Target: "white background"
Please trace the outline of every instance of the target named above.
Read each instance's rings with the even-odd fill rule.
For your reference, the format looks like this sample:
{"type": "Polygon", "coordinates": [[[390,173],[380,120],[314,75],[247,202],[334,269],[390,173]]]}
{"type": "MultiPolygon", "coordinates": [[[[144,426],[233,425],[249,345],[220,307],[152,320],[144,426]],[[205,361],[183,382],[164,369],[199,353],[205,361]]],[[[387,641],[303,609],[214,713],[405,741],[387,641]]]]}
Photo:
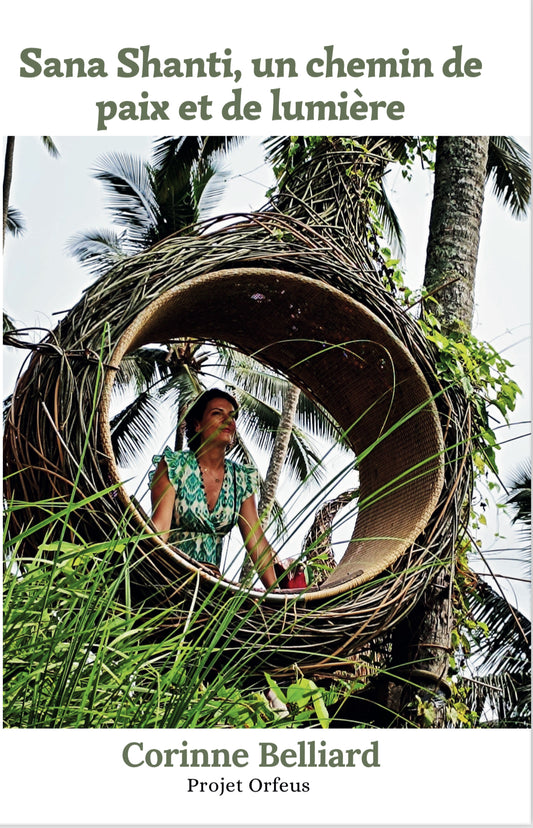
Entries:
{"type": "MultiPolygon", "coordinates": [[[[96,101],[140,101],[145,90],[153,100],[168,100],[174,120],[158,122],[114,119],[107,128],[110,135],[153,134],[155,122],[159,134],[225,134],[228,121],[184,122],[177,118],[177,107],[183,100],[198,100],[205,93],[212,99],[215,117],[236,87],[232,79],[117,78],[118,50],[149,45],[151,57],[207,57],[212,51],[223,57],[224,49],[231,49],[234,67],[240,69],[243,97],[263,104],[263,117],[258,121],[236,122],[242,134],[284,134],[296,131],[287,123],[270,122],[270,89],[283,86],[283,98],[295,100],[337,100],[342,89],[348,92],[351,101],[354,89],[359,88],[364,100],[403,100],[406,114],[402,121],[354,122],[374,134],[412,134],[423,124],[425,134],[497,134],[524,135],[529,133],[529,3],[525,0],[508,0],[504,7],[493,0],[452,0],[436,8],[417,0],[402,3],[386,0],[377,8],[357,0],[330,7],[276,0],[260,6],[240,0],[229,5],[204,1],[200,7],[165,1],[153,6],[135,0],[93,3],[80,9],[67,2],[28,0],[14,8],[4,6],[2,57],[3,107],[14,134],[43,134],[95,134],[97,123],[96,101]],[[323,55],[325,46],[334,45],[335,55],[345,58],[402,58],[402,49],[408,49],[410,57],[430,57],[434,72],[433,78],[311,78],[304,72],[308,59],[323,55]],[[109,77],[105,78],[20,77],[22,49],[41,48],[43,68],[46,58],[103,58],[109,77]],[[299,77],[284,79],[254,79],[250,65],[251,57],[294,57],[299,77]],[[483,62],[480,78],[444,78],[440,69],[458,44],[463,46],[463,55],[483,62]]],[[[352,134],[351,122],[330,122],[324,133],[352,134]]]]}
{"type": "MultiPolygon", "coordinates": [[[[178,102],[209,94],[215,113],[230,96],[234,85],[230,80],[118,79],[114,76],[118,49],[150,44],[153,57],[197,57],[231,48],[235,68],[241,68],[243,96],[263,103],[264,117],[259,121],[113,121],[105,135],[204,134],[366,133],[375,134],[498,134],[527,136],[530,129],[530,5],[528,0],[508,0],[504,5],[488,0],[455,0],[432,6],[424,2],[386,0],[374,5],[356,0],[327,6],[300,2],[180,4],[164,0],[157,4],[97,0],[89,5],[29,0],[2,7],[2,135],[96,136],[96,100],[140,100],[145,89],[153,99],[168,99],[174,113],[178,102]],[[410,56],[431,57],[434,78],[312,80],[301,73],[297,79],[255,80],[248,69],[252,56],[294,57],[299,68],[331,43],[340,57],[401,57],[401,50],[408,47],[410,56]],[[337,99],[341,91],[359,88],[365,100],[403,100],[407,113],[402,121],[331,122],[321,129],[317,123],[270,123],[268,115],[271,87],[282,86],[284,98],[295,100],[337,99]],[[40,47],[45,57],[103,57],[109,70],[108,79],[19,78],[20,51],[28,47],[40,47]],[[480,78],[444,79],[437,71],[459,43],[467,56],[480,58],[484,67],[480,78]]],[[[184,769],[126,769],[120,757],[130,733],[103,731],[3,731],[0,735],[3,792],[0,808],[1,824],[274,824],[409,824],[530,824],[530,745],[528,732],[439,731],[435,733],[348,731],[312,734],[333,746],[367,745],[375,737],[380,743],[380,768],[287,770],[284,778],[312,780],[309,795],[239,795],[238,799],[184,795],[184,769]]],[[[131,736],[159,748],[179,746],[184,737],[197,746],[248,746],[251,758],[263,734],[253,731],[145,731],[131,736]]],[[[528,291],[523,281],[519,296],[509,289],[509,278],[516,268],[510,263],[509,271],[478,287],[478,297],[501,312],[510,300],[503,330],[527,322],[528,291]]],[[[49,307],[35,300],[34,311],[48,313],[68,307],[79,295],[76,286],[62,284],[66,304],[49,307]]],[[[268,733],[268,739],[289,746],[303,738],[304,731],[268,733]]],[[[252,765],[232,777],[275,776],[252,765]]],[[[218,779],[217,769],[210,770],[205,778],[218,779]]],[[[486,325],[486,313],[479,311],[480,325],[486,325]]],[[[48,192],[50,203],[62,193],[48,192]]],[[[509,262],[517,245],[510,243],[509,262]]],[[[25,275],[35,276],[35,264],[25,275]]]]}

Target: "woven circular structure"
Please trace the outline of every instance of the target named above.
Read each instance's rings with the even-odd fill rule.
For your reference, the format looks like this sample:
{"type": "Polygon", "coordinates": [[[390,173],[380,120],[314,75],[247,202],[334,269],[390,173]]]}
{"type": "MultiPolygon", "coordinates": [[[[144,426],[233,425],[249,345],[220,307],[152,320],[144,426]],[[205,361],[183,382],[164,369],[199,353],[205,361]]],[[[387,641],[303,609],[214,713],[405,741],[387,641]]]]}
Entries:
{"type": "MultiPolygon", "coordinates": [[[[8,497],[62,503],[73,494],[84,505],[76,511],[79,527],[97,539],[135,535],[135,580],[141,594],[174,606],[176,624],[185,618],[192,594],[206,597],[214,590],[242,594],[243,610],[228,627],[226,645],[228,652],[245,641],[261,640],[261,661],[275,667],[297,661],[303,669],[347,656],[394,626],[416,603],[438,564],[448,557],[457,534],[460,508],[470,482],[467,457],[468,409],[462,398],[437,383],[431,350],[416,323],[403,312],[377,272],[360,266],[322,235],[276,212],[249,215],[229,226],[204,228],[202,234],[172,237],[118,267],[94,284],[52,333],[39,344],[17,386],[6,429],[4,454],[8,475],[8,497]],[[193,561],[152,534],[148,520],[122,488],[111,445],[108,414],[114,379],[124,357],[139,347],[187,337],[228,343],[282,373],[328,411],[355,454],[360,480],[358,516],[342,560],[324,583],[295,597],[274,593],[262,595],[199,570],[193,561]],[[96,495],[115,483],[117,488],[104,497],[96,495]]],[[[36,518],[21,511],[16,514],[20,523],[36,518]]]]}

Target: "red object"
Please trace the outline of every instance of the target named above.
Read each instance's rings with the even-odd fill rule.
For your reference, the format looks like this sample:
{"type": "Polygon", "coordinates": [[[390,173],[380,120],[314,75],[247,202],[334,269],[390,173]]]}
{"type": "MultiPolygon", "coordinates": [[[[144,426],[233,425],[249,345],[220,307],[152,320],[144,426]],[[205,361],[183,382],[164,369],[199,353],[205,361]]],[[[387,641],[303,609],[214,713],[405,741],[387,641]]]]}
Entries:
{"type": "Polygon", "coordinates": [[[307,587],[307,581],[304,567],[300,564],[291,566],[291,560],[286,563],[288,564],[276,562],[274,565],[275,574],[278,579],[278,589],[297,589],[302,590],[307,587]]]}

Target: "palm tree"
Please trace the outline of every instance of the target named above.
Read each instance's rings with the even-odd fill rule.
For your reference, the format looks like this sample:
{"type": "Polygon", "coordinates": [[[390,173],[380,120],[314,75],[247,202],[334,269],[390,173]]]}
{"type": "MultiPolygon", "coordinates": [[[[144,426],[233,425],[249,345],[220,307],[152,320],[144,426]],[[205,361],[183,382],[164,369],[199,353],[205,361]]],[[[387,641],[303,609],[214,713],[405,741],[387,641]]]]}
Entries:
{"type": "Polygon", "coordinates": [[[15,136],[7,136],[6,143],[4,165],[3,188],[3,247],[5,244],[5,236],[8,220],[8,216],[9,200],[12,180],[15,140],[15,136]]]}
{"type": "Polygon", "coordinates": [[[222,191],[216,163],[219,156],[239,142],[239,137],[199,137],[161,138],[155,142],[152,162],[148,163],[139,157],[118,153],[112,153],[101,157],[94,171],[95,178],[103,183],[109,197],[108,210],[115,228],[87,231],[76,235],[67,242],[68,251],[98,277],[123,259],[145,250],[173,233],[181,231],[197,222],[201,211],[215,204],[222,191]]]}
{"type": "MultiPolygon", "coordinates": [[[[489,584],[485,578],[479,578],[468,596],[469,611],[479,630],[487,630],[487,633],[470,634],[470,652],[466,655],[461,677],[462,683],[467,692],[469,705],[481,719],[484,715],[488,727],[529,727],[531,715],[531,622],[517,608],[512,606],[502,590],[489,584]]],[[[524,563],[527,576],[531,576],[530,542],[531,536],[531,465],[529,459],[517,468],[510,481],[506,503],[513,513],[512,523],[518,525],[520,535],[526,541],[526,545],[515,549],[524,563]]]]}
{"type": "Polygon", "coordinates": [[[485,579],[480,579],[470,594],[468,604],[472,619],[480,629],[486,629],[487,633],[470,634],[470,651],[465,659],[458,685],[466,690],[466,695],[469,706],[477,715],[483,724],[484,716],[488,726],[505,727],[529,727],[531,723],[531,621],[516,608],[512,606],[504,594],[489,585],[485,579]]]}
{"type": "MultiPolygon", "coordinates": [[[[443,136],[437,142],[434,195],[432,203],[424,282],[424,287],[436,303],[432,308],[444,334],[459,338],[470,333],[473,315],[475,278],[485,186],[489,164],[489,149],[492,141],[487,137],[443,136]]],[[[410,643],[410,658],[415,662],[423,657],[425,671],[442,679],[447,675],[453,616],[450,587],[454,576],[454,560],[453,553],[449,565],[440,570],[432,586],[434,597],[430,612],[413,613],[412,621],[416,630],[410,643]]],[[[525,212],[530,195],[530,185],[525,174],[525,153],[516,151],[505,176],[495,159],[502,158],[504,162],[510,158],[508,139],[498,142],[493,139],[491,152],[492,174],[496,191],[515,214],[525,212]]],[[[487,596],[492,595],[488,586],[483,591],[485,612],[502,611],[500,601],[489,601],[487,596]]],[[[436,715],[436,726],[444,725],[444,717],[436,715]]],[[[508,614],[507,620],[512,626],[517,615],[508,614]]],[[[497,626],[499,618],[493,618],[497,626]]]]}
{"type": "MultiPolygon", "coordinates": [[[[488,137],[440,137],[437,143],[434,192],[431,213],[424,282],[427,292],[438,300],[436,315],[442,322],[445,331],[459,330],[470,331],[473,311],[473,293],[480,234],[488,144],[488,137]]],[[[402,703],[408,711],[413,708],[415,695],[424,695],[424,687],[431,701],[435,698],[434,692],[447,677],[453,620],[453,607],[451,599],[451,587],[454,577],[454,551],[449,549],[451,560],[439,570],[428,589],[429,598],[418,606],[410,616],[411,636],[403,659],[400,652],[397,657],[412,665],[412,674],[417,679],[403,694],[402,703]],[[418,667],[422,662],[424,667],[423,675],[418,667]]],[[[445,710],[442,704],[435,704],[434,726],[445,726],[445,710]]]]}
{"type": "MultiPolygon", "coordinates": [[[[7,136],[5,148],[3,185],[3,247],[5,244],[5,237],[6,231],[16,235],[21,233],[25,227],[21,213],[9,204],[13,172],[13,167],[15,144],[15,136],[7,136]]],[[[57,157],[59,153],[55,144],[49,136],[42,136],[41,140],[46,149],[53,157],[57,157]]]]}
{"type": "MultiPolygon", "coordinates": [[[[106,273],[120,261],[145,250],[170,234],[183,230],[198,221],[201,208],[214,202],[221,188],[216,184],[209,193],[208,185],[217,179],[216,157],[236,144],[240,138],[199,137],[164,137],[155,142],[152,162],[148,163],[136,156],[114,153],[101,157],[94,171],[95,178],[103,183],[109,198],[108,209],[113,225],[112,229],[92,230],[77,234],[66,243],[68,251],[97,277],[106,273]]],[[[142,348],[123,361],[115,383],[116,391],[124,393],[128,388],[133,390],[134,399],[114,416],[110,424],[115,455],[120,465],[134,459],[146,436],[153,428],[161,401],[165,398],[181,401],[181,409],[201,387],[197,375],[203,358],[197,359],[198,344],[168,344],[166,351],[160,348],[142,348]]],[[[177,448],[182,435],[178,427],[175,442],[177,448]]]]}

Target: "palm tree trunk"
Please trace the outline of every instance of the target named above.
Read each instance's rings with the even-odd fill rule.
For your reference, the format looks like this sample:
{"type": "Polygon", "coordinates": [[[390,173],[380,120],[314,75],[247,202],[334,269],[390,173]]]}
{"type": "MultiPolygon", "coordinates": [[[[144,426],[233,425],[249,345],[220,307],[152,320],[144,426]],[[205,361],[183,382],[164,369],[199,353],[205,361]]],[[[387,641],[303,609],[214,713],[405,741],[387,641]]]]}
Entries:
{"type": "MultiPolygon", "coordinates": [[[[432,205],[424,284],[426,288],[438,302],[436,314],[441,321],[443,332],[468,333],[471,329],[474,305],[475,274],[478,254],[489,138],[485,137],[453,137],[439,137],[437,145],[434,194],[432,205]]],[[[403,687],[398,706],[405,715],[420,724],[415,695],[433,706],[431,727],[443,727],[446,722],[444,697],[451,650],[451,636],[453,620],[452,591],[454,572],[454,551],[452,547],[449,563],[438,571],[420,603],[410,615],[394,632],[395,663],[409,665],[407,676],[410,683],[403,687]]]]}
{"type": "Polygon", "coordinates": [[[424,287],[438,302],[436,314],[440,319],[444,331],[458,330],[466,333],[471,330],[474,305],[474,292],[489,142],[489,137],[471,137],[449,136],[438,139],[436,157],[435,178],[425,270],[424,287]]]}
{"type": "Polygon", "coordinates": [[[4,169],[3,186],[3,248],[5,245],[5,238],[7,223],[9,203],[10,192],[12,180],[15,137],[13,136],[8,136],[6,141],[4,169]]]}
{"type": "MultiPolygon", "coordinates": [[[[299,398],[301,393],[300,389],[289,383],[285,393],[280,418],[269,465],[261,490],[258,508],[259,517],[263,528],[267,527],[271,510],[274,502],[281,475],[282,468],[285,462],[299,398]]],[[[253,569],[252,560],[246,555],[241,571],[240,580],[244,582],[250,575],[253,569]]]]}
{"type": "Polygon", "coordinates": [[[293,427],[301,389],[289,383],[284,396],[282,410],[271,457],[266,476],[262,487],[258,510],[263,527],[267,524],[281,476],[281,472],[286,459],[290,439],[293,427]]]}

